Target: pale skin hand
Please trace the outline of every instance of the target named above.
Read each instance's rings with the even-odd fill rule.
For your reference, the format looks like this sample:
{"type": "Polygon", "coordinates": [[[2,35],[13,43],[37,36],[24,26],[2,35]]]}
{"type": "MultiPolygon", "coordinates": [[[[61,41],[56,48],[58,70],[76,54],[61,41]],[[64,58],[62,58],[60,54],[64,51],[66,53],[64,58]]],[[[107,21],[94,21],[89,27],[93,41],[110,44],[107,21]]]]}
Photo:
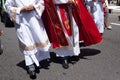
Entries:
{"type": "Polygon", "coordinates": [[[93,0],[93,2],[96,2],[98,0],[93,0]]]}
{"type": "Polygon", "coordinates": [[[103,2],[103,8],[107,7],[106,6],[105,2],[104,4],[103,2]]]}
{"type": "Polygon", "coordinates": [[[0,29],[0,37],[3,33],[3,30],[0,29]]]}
{"type": "Polygon", "coordinates": [[[26,12],[34,10],[34,7],[31,3],[30,5],[22,7],[21,12],[26,12]]]}
{"type": "Polygon", "coordinates": [[[68,4],[70,4],[70,7],[73,8],[74,8],[74,1],[72,0],[68,0],[68,4]]]}
{"type": "Polygon", "coordinates": [[[73,1],[72,0],[68,0],[68,3],[73,3],[73,1]]]}

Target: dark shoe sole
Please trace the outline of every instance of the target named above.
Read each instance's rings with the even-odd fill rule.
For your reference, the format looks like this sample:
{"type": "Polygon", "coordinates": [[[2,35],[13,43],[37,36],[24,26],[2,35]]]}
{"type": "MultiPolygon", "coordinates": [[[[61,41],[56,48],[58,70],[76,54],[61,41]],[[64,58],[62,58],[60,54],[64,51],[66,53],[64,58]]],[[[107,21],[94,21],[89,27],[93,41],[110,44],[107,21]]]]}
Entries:
{"type": "Polygon", "coordinates": [[[64,58],[63,57],[62,66],[64,69],[68,69],[69,67],[69,66],[68,62],[66,58],[64,58]]]}
{"type": "Polygon", "coordinates": [[[36,77],[37,77],[35,72],[33,71],[28,71],[28,73],[31,79],[36,79],[36,77]]]}

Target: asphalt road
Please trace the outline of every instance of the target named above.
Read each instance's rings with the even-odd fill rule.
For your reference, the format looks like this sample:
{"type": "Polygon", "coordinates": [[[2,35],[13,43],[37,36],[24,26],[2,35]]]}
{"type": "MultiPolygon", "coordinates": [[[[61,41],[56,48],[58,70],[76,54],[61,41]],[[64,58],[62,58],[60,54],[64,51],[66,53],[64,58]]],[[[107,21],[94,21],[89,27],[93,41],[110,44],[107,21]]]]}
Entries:
{"type": "MultiPolygon", "coordinates": [[[[81,55],[79,56],[79,60],[77,60],[74,62],[70,63],[70,68],[68,69],[63,69],[60,63],[55,59],[51,62],[49,67],[48,68],[44,68],[44,67],[40,69],[40,73],[38,74],[37,75],[37,79],[35,80],[120,80],[120,21],[118,21],[118,14],[110,14],[110,21],[112,25],[112,30],[105,30],[104,34],[103,35],[103,40],[100,44],[94,45],[87,47],[82,47],[81,50],[81,55]]],[[[4,47],[4,52],[1,56],[0,54],[0,80],[31,80],[29,77],[29,76],[26,71],[24,64],[24,56],[20,53],[18,45],[18,43],[15,30],[14,28],[5,28],[3,24],[1,22],[0,24],[0,28],[4,30],[4,35],[1,37],[2,43],[4,47]]],[[[74,58],[73,60],[75,60],[74,58]]]]}

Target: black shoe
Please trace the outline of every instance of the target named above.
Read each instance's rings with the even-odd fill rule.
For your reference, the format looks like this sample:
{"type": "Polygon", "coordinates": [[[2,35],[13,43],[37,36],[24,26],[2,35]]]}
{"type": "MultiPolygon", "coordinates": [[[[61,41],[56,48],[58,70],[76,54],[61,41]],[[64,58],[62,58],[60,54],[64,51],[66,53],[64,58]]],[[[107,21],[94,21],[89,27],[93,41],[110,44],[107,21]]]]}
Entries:
{"type": "Polygon", "coordinates": [[[28,73],[31,79],[36,79],[36,72],[31,70],[29,70],[28,73]]]}
{"type": "Polygon", "coordinates": [[[51,63],[51,59],[49,58],[45,60],[49,63],[51,63]]]}
{"type": "Polygon", "coordinates": [[[62,60],[62,65],[64,69],[68,69],[69,67],[69,65],[66,57],[65,56],[62,60]]]}
{"type": "Polygon", "coordinates": [[[0,49],[0,56],[3,52],[3,49],[0,49]]]}
{"type": "Polygon", "coordinates": [[[84,42],[80,42],[79,45],[81,47],[86,47],[86,44],[84,42]]]}
{"type": "Polygon", "coordinates": [[[41,61],[40,62],[41,68],[48,69],[49,69],[50,63],[49,59],[45,59],[41,61]]]}
{"type": "Polygon", "coordinates": [[[36,78],[35,65],[34,67],[33,63],[32,65],[28,66],[28,70],[27,71],[31,79],[36,79],[36,78]]]}
{"type": "Polygon", "coordinates": [[[99,33],[101,34],[102,37],[103,35],[103,33],[99,33]]]}
{"type": "Polygon", "coordinates": [[[37,67],[36,65],[35,70],[35,71],[38,75],[40,72],[40,70],[41,66],[37,67]]]}

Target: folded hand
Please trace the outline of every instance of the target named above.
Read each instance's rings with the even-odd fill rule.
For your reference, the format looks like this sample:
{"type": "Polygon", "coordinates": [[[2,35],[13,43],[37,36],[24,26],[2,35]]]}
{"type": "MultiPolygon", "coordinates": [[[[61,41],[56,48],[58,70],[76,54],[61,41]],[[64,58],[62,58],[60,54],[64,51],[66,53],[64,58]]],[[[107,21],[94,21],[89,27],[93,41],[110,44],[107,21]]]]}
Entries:
{"type": "Polygon", "coordinates": [[[25,12],[34,10],[34,6],[31,4],[32,5],[24,6],[21,10],[21,12],[25,12]]]}

